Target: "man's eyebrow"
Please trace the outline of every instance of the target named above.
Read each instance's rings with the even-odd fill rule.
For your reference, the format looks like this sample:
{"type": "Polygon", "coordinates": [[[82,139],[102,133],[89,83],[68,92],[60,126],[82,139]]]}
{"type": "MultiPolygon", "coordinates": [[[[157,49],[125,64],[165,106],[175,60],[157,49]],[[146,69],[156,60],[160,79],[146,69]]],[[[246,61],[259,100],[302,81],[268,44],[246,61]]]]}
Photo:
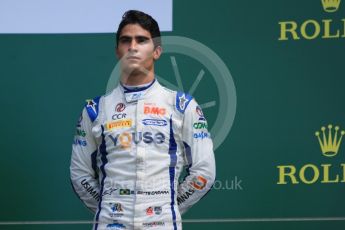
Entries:
{"type": "Polygon", "coordinates": [[[142,39],[150,39],[150,37],[142,35],[138,35],[140,36],[135,36],[136,39],[139,39],[137,38],[142,39]]]}
{"type": "Polygon", "coordinates": [[[129,39],[133,37],[131,37],[126,35],[122,35],[122,37],[121,35],[119,39],[129,39]]]}
{"type": "MultiPolygon", "coordinates": [[[[135,39],[150,39],[150,37],[142,35],[137,35],[139,36],[134,36],[135,39]]],[[[119,39],[131,39],[134,37],[126,35],[121,35],[119,39]]]]}

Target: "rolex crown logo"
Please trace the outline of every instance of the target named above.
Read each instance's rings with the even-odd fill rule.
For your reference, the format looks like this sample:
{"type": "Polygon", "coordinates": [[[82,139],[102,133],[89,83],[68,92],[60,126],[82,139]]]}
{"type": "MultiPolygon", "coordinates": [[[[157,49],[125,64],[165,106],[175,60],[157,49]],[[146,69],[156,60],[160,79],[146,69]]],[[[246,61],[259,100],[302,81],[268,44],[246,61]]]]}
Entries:
{"type": "Polygon", "coordinates": [[[336,12],[338,9],[340,5],[341,1],[342,0],[321,0],[322,2],[323,7],[326,12],[336,12]]]}
{"type": "Polygon", "coordinates": [[[328,135],[327,137],[326,131],[326,127],[321,127],[322,134],[321,135],[318,131],[314,134],[317,136],[322,152],[324,156],[331,157],[335,156],[338,152],[342,139],[342,138],[345,134],[345,132],[343,129],[340,133],[340,137],[338,136],[339,126],[335,126],[334,128],[334,132],[332,132],[333,125],[328,125],[328,135]],[[322,137],[319,136],[322,135],[322,137]]]}

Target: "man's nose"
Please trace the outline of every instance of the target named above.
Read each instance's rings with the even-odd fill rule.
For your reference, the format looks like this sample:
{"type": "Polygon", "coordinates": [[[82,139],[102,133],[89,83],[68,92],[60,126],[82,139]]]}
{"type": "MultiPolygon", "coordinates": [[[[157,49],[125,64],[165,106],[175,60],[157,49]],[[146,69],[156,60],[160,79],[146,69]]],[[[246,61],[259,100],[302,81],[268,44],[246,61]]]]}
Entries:
{"type": "Polygon", "coordinates": [[[130,42],[129,50],[136,50],[137,48],[137,43],[135,39],[132,39],[131,44],[130,42]]]}

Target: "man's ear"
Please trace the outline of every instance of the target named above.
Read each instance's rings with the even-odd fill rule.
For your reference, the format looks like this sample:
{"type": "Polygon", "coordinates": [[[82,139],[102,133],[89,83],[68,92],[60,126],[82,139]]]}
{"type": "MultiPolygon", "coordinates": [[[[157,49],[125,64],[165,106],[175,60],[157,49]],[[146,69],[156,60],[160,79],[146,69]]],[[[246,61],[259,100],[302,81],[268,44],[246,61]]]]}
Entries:
{"type": "Polygon", "coordinates": [[[154,51],[153,54],[153,58],[154,60],[158,60],[163,51],[161,46],[157,46],[154,51]]]}

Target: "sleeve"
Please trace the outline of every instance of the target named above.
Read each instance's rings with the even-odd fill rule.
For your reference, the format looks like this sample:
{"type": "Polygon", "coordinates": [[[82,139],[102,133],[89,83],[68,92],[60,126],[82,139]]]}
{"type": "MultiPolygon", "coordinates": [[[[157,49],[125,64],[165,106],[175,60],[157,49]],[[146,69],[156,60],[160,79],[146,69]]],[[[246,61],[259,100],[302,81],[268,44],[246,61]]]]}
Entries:
{"type": "Polygon", "coordinates": [[[98,147],[94,138],[91,131],[91,125],[92,123],[86,109],[84,108],[77,125],[73,143],[72,146],[72,151],[70,167],[70,175],[72,186],[75,192],[83,202],[92,212],[96,212],[99,200],[100,200],[100,188],[98,178],[97,162],[96,161],[97,151],[98,147]]]}
{"type": "Polygon", "coordinates": [[[185,151],[185,160],[187,169],[187,175],[179,186],[177,199],[179,208],[181,214],[185,213],[188,209],[202,198],[211,188],[215,180],[215,161],[213,149],[213,145],[210,134],[207,129],[207,122],[200,107],[193,98],[184,112],[182,139],[185,151]]]}

